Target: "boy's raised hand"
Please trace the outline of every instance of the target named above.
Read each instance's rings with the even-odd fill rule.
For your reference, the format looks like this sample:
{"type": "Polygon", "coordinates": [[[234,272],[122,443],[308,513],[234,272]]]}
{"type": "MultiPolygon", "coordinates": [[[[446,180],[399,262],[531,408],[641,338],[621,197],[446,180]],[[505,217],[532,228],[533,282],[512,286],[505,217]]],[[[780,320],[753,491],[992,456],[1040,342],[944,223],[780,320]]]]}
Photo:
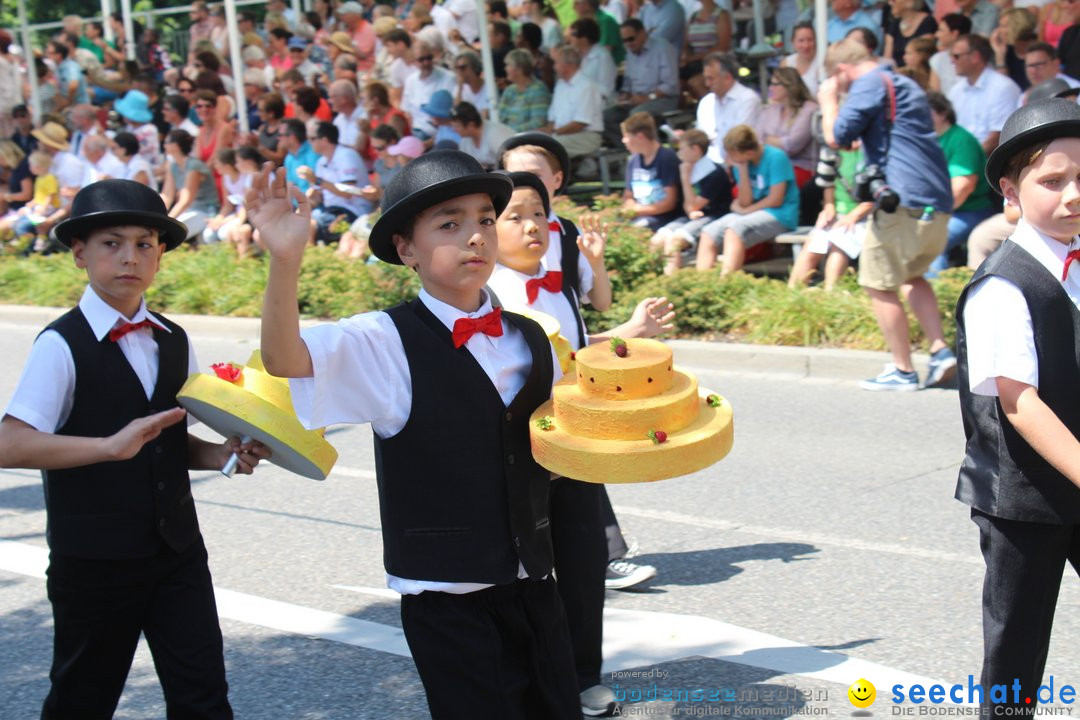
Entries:
{"type": "Polygon", "coordinates": [[[173,408],[158,413],[133,420],[115,434],[105,438],[108,455],[115,460],[125,460],[134,457],[146,443],[158,437],[163,429],[181,421],[186,416],[186,411],[182,408],[173,408]]]}
{"type": "Polygon", "coordinates": [[[258,231],[272,258],[299,261],[309,238],[311,218],[311,206],[306,196],[295,187],[286,183],[284,169],[280,168],[275,171],[271,163],[265,163],[260,173],[256,175],[244,198],[249,222],[258,231]],[[292,200],[298,204],[293,210],[292,200]]]}
{"type": "Polygon", "coordinates": [[[598,216],[586,214],[580,217],[579,222],[581,233],[577,240],[578,247],[591,266],[603,265],[604,256],[609,225],[605,222],[601,222],[598,216]]]}

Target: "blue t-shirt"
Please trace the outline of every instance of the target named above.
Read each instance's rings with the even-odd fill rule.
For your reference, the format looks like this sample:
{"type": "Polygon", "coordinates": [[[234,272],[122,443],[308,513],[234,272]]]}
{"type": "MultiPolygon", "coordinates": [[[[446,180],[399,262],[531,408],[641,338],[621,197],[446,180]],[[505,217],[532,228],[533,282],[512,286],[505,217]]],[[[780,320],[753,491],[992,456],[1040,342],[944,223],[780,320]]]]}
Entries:
{"type": "Polygon", "coordinates": [[[834,127],[837,144],[845,147],[861,137],[867,164],[882,165],[889,186],[899,194],[902,206],[919,209],[929,206],[940,212],[952,213],[952,191],[946,161],[933,126],[926,96],[915,82],[906,77],[890,73],[896,96],[896,117],[890,134],[886,135],[889,118],[887,92],[882,69],[878,68],[856,79],[850,86],[848,96],[841,106],[834,127]]]}
{"type": "MultiPolygon", "coordinates": [[[[645,165],[643,155],[633,154],[628,163],[626,173],[626,187],[630,189],[632,196],[637,203],[647,205],[659,202],[665,198],[665,187],[673,187],[680,191],[679,161],[675,152],[668,148],[661,146],[651,164],[645,165]]],[[[655,217],[657,222],[665,223],[681,216],[681,206],[678,202],[674,210],[655,217]]]]}
{"type": "Polygon", "coordinates": [[[70,58],[66,58],[57,65],[57,74],[64,92],[68,91],[69,86],[72,81],[76,81],[77,85],[72,98],[70,98],[72,104],[85,104],[90,102],[85,75],[77,62],[70,58]]]}
{"type": "Polygon", "coordinates": [[[319,159],[319,155],[306,140],[296,154],[286,153],[284,160],[284,166],[286,170],[286,178],[288,182],[296,185],[299,190],[305,191],[310,187],[310,183],[302,178],[297,173],[297,169],[302,166],[306,166],[314,170],[319,159]]]}
{"type": "MultiPolygon", "coordinates": [[[[799,191],[796,185],[793,168],[790,160],[784,151],[772,145],[764,145],[760,163],[748,165],[752,190],[752,201],[757,202],[768,195],[772,186],[785,181],[786,186],[783,204],[778,207],[764,209],[788,229],[797,228],[800,199],[799,191]]],[[[738,167],[734,171],[736,187],[740,180],[738,167]]]]}

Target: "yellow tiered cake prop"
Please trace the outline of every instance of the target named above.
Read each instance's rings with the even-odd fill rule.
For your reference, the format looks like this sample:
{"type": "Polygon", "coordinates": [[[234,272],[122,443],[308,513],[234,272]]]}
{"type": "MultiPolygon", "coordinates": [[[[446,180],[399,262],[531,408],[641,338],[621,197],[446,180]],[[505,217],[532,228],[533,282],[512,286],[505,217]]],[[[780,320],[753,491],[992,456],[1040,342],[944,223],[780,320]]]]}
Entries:
{"type": "Polygon", "coordinates": [[[554,387],[552,399],[537,409],[530,419],[530,431],[534,458],[542,467],[568,478],[597,483],[647,482],[680,476],[703,469],[724,458],[733,445],[733,418],[731,405],[721,396],[700,390],[695,376],[673,365],[672,351],[664,344],[655,340],[632,339],[592,345],[576,352],[576,368],[554,387]]]}
{"type": "Polygon", "coordinates": [[[527,307],[505,307],[506,310],[525,316],[539,324],[553,346],[563,374],[569,370],[573,352],[568,339],[561,334],[561,325],[557,318],[547,313],[540,312],[527,307]]]}
{"type": "Polygon", "coordinates": [[[214,365],[215,375],[196,373],[191,375],[178,394],[178,402],[196,418],[223,436],[251,437],[269,447],[272,453],[270,462],[297,474],[317,480],[324,480],[339,457],[336,451],[324,438],[321,430],[307,430],[299,422],[292,404],[287,379],[271,376],[264,369],[257,349],[244,367],[228,364],[214,365]]]}

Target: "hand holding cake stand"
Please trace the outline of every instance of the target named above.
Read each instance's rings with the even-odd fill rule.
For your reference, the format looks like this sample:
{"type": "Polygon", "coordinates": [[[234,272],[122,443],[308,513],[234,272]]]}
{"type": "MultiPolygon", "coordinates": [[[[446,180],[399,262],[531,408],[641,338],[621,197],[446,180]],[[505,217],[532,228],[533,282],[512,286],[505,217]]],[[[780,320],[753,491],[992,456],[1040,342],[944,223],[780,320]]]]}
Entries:
{"type": "Polygon", "coordinates": [[[552,399],[536,410],[529,420],[533,456],[541,466],[558,475],[587,482],[606,483],[650,482],[680,476],[704,469],[724,458],[733,446],[733,417],[731,405],[722,396],[700,388],[694,375],[674,365],[671,348],[656,340],[613,338],[610,343],[597,343],[576,352],[575,367],[553,388],[552,399]]]}
{"type": "MultiPolygon", "coordinates": [[[[293,409],[287,379],[274,377],[266,373],[256,349],[245,367],[223,362],[214,366],[215,375],[196,373],[191,375],[178,394],[177,401],[196,418],[225,437],[242,437],[244,442],[254,439],[269,447],[272,453],[269,462],[302,476],[318,480],[324,480],[337,460],[337,452],[323,437],[322,430],[307,430],[300,423],[293,409]]],[[[223,474],[230,475],[235,472],[235,454],[222,469],[223,474]]]]}

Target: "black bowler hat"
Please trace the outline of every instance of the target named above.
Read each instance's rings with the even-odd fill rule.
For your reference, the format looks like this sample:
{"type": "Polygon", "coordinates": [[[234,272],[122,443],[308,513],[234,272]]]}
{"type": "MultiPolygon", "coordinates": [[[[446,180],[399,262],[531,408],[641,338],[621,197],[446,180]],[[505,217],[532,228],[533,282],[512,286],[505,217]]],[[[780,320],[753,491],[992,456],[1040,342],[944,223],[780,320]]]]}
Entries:
{"type": "Polygon", "coordinates": [[[563,191],[569,183],[571,170],[568,152],[562,144],[552,136],[542,132],[523,132],[510,137],[499,148],[496,154],[500,167],[504,167],[503,156],[508,151],[521,146],[530,145],[538,146],[547,150],[555,156],[560,166],[562,173],[562,182],[556,191],[563,191]]]}
{"type": "Polygon", "coordinates": [[[159,231],[159,239],[168,251],[183,243],[188,234],[186,226],[181,222],[169,216],[164,203],[158,193],[149,187],[135,181],[116,179],[108,179],[92,183],[79,190],[72,201],[69,218],[58,224],[53,231],[57,240],[70,249],[73,239],[84,239],[89,232],[100,228],[127,225],[149,227],[159,231]]]}
{"type": "Polygon", "coordinates": [[[501,170],[496,172],[504,175],[511,180],[515,189],[526,187],[534,189],[538,194],[542,201],[545,218],[550,214],[550,204],[546,187],[538,176],[530,172],[512,172],[501,170]]]}
{"type": "Polygon", "coordinates": [[[403,264],[393,243],[394,233],[400,233],[422,212],[433,205],[464,195],[479,193],[490,195],[497,214],[501,214],[508,202],[513,189],[512,183],[505,175],[485,172],[477,160],[466,153],[454,150],[429,152],[410,162],[385,186],[381,203],[382,213],[369,234],[369,247],[375,256],[387,263],[403,264]]]}
{"type": "Polygon", "coordinates": [[[1055,77],[1037,84],[1028,91],[1026,103],[1030,103],[1035,102],[1053,97],[1062,98],[1071,98],[1075,99],[1080,92],[1080,87],[1074,87],[1065,80],[1060,77],[1055,77]]]}
{"type": "Polygon", "coordinates": [[[1000,141],[987,160],[985,175],[992,188],[1000,194],[999,180],[1008,159],[1024,149],[1045,141],[1068,137],[1080,137],[1080,106],[1075,101],[1059,98],[1049,98],[1024,105],[1009,116],[1005,122],[1000,135],[1000,141]]]}

